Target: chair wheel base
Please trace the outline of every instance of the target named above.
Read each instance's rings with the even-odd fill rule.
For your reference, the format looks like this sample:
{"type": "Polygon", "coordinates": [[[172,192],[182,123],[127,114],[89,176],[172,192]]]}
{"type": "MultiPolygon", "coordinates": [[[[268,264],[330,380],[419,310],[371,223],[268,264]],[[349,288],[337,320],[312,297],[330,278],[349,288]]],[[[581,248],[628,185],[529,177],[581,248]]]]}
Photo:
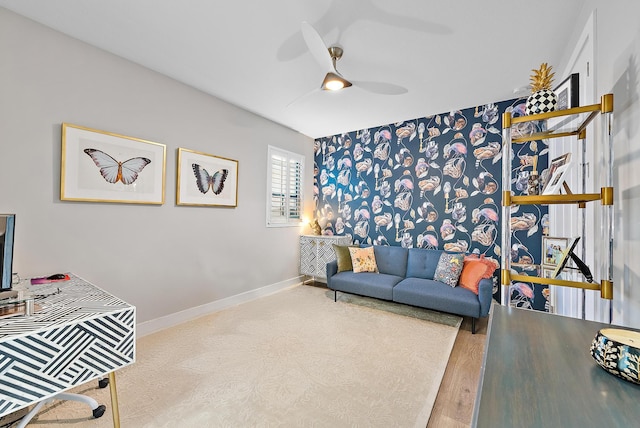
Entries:
{"type": "Polygon", "coordinates": [[[92,413],[94,418],[100,418],[104,414],[106,410],[106,406],[104,405],[99,405],[97,408],[93,409],[92,413]]]}

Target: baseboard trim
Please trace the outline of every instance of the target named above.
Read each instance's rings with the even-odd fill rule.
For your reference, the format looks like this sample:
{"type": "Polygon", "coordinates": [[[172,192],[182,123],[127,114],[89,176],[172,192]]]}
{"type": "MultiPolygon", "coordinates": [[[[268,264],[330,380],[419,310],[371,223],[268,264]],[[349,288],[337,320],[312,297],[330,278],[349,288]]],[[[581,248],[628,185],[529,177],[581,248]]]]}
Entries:
{"type": "Polygon", "coordinates": [[[244,303],[261,298],[298,285],[302,284],[305,277],[299,276],[242,293],[181,311],[158,318],[140,323],[136,327],[136,336],[138,338],[178,325],[182,323],[244,303]]]}

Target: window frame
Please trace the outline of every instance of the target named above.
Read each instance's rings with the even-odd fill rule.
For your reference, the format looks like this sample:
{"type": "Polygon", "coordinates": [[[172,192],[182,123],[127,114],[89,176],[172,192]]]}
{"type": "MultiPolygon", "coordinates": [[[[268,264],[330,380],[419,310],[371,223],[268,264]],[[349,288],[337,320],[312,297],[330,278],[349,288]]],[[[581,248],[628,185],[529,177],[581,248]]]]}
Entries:
{"type": "Polygon", "coordinates": [[[266,227],[294,227],[298,226],[303,222],[304,186],[305,155],[293,152],[269,145],[267,156],[267,192],[266,215],[266,227]],[[273,187],[274,167],[282,167],[286,170],[280,173],[281,178],[287,181],[280,186],[281,196],[275,195],[282,198],[282,204],[280,210],[283,214],[281,216],[273,217],[274,199],[273,187]],[[299,168],[295,176],[299,177],[299,181],[297,189],[297,195],[291,196],[291,181],[292,176],[291,165],[293,161],[299,168]],[[292,199],[299,206],[296,217],[291,216],[291,203],[292,199]],[[283,158],[281,165],[275,165],[274,160],[274,155],[283,158]]]}

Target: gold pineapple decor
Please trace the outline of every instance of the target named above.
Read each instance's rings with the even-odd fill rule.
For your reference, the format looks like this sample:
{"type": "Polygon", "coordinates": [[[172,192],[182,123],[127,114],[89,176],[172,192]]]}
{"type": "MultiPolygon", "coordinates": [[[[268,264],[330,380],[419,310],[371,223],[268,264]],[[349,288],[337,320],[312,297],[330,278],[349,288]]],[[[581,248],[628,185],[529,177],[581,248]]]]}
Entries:
{"type": "Polygon", "coordinates": [[[538,114],[552,111],[555,109],[557,102],[557,97],[551,88],[555,73],[551,71],[553,68],[546,63],[542,63],[539,69],[532,69],[533,73],[530,77],[531,83],[531,89],[532,93],[527,100],[525,110],[527,114],[538,114]]]}
{"type": "Polygon", "coordinates": [[[546,63],[542,63],[539,69],[532,69],[533,73],[530,78],[531,82],[531,92],[533,93],[540,90],[546,89],[550,89],[553,82],[554,72],[550,72],[553,68],[546,63]]]}

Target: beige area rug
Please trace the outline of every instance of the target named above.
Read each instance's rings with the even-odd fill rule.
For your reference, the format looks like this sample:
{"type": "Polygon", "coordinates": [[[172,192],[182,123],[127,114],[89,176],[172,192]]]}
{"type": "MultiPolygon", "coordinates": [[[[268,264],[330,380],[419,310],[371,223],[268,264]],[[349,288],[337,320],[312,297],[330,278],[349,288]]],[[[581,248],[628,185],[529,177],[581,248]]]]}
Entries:
{"type": "MultiPolygon", "coordinates": [[[[247,303],[141,338],[138,342],[136,363],[116,373],[122,428],[159,427],[426,427],[461,320],[455,316],[339,293],[339,301],[334,304],[332,291],[314,286],[296,286],[276,294],[247,303]]],[[[76,389],[107,405],[107,411],[101,419],[90,419],[90,410],[86,405],[70,402],[53,402],[32,421],[33,426],[102,428],[112,426],[109,389],[97,389],[96,381],[76,389]]]]}

